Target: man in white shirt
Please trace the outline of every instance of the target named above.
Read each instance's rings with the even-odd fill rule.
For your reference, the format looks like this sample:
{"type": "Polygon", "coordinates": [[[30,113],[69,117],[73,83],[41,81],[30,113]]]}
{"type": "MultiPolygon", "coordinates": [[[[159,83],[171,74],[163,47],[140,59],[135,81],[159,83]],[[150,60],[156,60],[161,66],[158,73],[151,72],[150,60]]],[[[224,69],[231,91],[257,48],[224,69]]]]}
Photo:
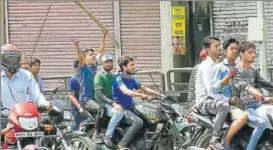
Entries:
{"type": "Polygon", "coordinates": [[[202,62],[198,68],[198,70],[196,76],[196,106],[199,112],[204,115],[216,115],[216,119],[214,125],[213,136],[210,143],[209,148],[213,149],[218,150],[224,149],[223,145],[220,142],[220,132],[223,125],[228,114],[230,107],[229,103],[226,102],[222,100],[216,100],[211,97],[211,87],[212,79],[214,74],[213,69],[214,66],[218,63],[219,57],[221,54],[220,45],[220,41],[218,38],[209,36],[204,38],[203,43],[204,48],[205,48],[208,53],[208,55],[206,59],[202,62]]]}
{"type": "MultiPolygon", "coordinates": [[[[49,101],[46,101],[43,95],[40,91],[37,83],[33,76],[29,71],[22,69],[20,69],[21,66],[22,56],[21,52],[18,51],[16,46],[10,44],[6,44],[2,46],[1,47],[1,69],[2,67],[1,76],[1,107],[6,107],[10,108],[11,107],[15,104],[19,102],[28,101],[26,100],[31,101],[36,104],[40,106],[40,105],[45,106],[50,109],[50,105],[49,101]]],[[[7,119],[8,112],[4,111],[6,112],[1,112],[1,129],[5,128],[8,120],[7,119]]]]}

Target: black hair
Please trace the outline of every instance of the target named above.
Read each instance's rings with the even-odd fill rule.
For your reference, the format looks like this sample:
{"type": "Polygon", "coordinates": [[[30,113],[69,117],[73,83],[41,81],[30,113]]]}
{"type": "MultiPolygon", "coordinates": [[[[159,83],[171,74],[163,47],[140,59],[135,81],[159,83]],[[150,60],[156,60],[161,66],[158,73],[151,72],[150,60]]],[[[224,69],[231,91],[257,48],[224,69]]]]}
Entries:
{"type": "Polygon", "coordinates": [[[122,72],[123,70],[124,69],[121,67],[126,66],[128,65],[130,61],[134,61],[136,59],[134,57],[130,56],[120,56],[118,59],[118,64],[122,72]]]}
{"type": "Polygon", "coordinates": [[[81,51],[85,56],[87,52],[90,51],[94,53],[94,49],[90,48],[91,49],[87,48],[88,49],[84,49],[81,51]]]}
{"type": "Polygon", "coordinates": [[[219,41],[220,43],[220,39],[216,37],[210,36],[206,36],[203,40],[202,42],[205,49],[206,48],[210,48],[211,44],[211,41],[214,40],[219,41]]]}
{"type": "Polygon", "coordinates": [[[243,53],[247,50],[251,48],[253,48],[255,51],[256,47],[255,44],[252,42],[246,41],[242,41],[241,43],[240,41],[239,48],[239,52],[242,52],[243,53]]]}
{"type": "Polygon", "coordinates": [[[29,62],[29,65],[30,67],[36,63],[39,63],[40,66],[41,63],[40,59],[34,57],[33,56],[29,62]]]}
{"type": "Polygon", "coordinates": [[[80,61],[76,60],[73,62],[73,67],[76,68],[78,68],[79,62],[80,61]]]}
{"type": "Polygon", "coordinates": [[[223,49],[226,50],[227,50],[227,49],[231,43],[234,43],[239,44],[239,41],[237,39],[233,38],[229,38],[229,39],[224,41],[223,45],[223,49]]]}

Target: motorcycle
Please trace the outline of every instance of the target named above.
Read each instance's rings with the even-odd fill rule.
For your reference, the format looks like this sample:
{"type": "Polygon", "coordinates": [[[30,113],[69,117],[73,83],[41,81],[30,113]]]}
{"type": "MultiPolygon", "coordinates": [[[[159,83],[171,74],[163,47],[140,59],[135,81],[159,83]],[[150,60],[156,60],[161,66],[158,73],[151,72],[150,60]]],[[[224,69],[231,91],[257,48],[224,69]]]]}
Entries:
{"type": "MultiPolygon", "coordinates": [[[[269,150],[273,149],[273,141],[271,137],[273,136],[273,105],[268,104],[264,104],[258,108],[257,111],[261,117],[265,119],[267,123],[266,125],[266,129],[260,139],[255,149],[258,150],[269,150]]],[[[197,138],[197,142],[194,144],[198,147],[203,148],[207,148],[212,137],[213,125],[213,117],[203,116],[198,113],[199,112],[193,111],[193,115],[194,119],[192,118],[199,125],[201,129],[201,130],[198,132],[203,134],[197,138]]],[[[241,129],[233,138],[231,142],[231,148],[235,150],[237,150],[246,149],[252,133],[255,127],[247,125],[241,129]]],[[[227,131],[229,126],[228,126],[230,122],[227,121],[223,127],[222,130],[222,139],[224,138],[225,134],[227,131]]]]}
{"type": "MultiPolygon", "coordinates": [[[[154,100],[149,103],[144,103],[136,105],[133,111],[136,114],[145,122],[141,130],[134,140],[130,145],[130,148],[136,150],[152,150],[156,149],[163,150],[170,150],[168,149],[179,150],[186,149],[191,140],[187,133],[191,125],[184,121],[179,110],[179,105],[176,100],[168,96],[163,100],[154,100]]],[[[128,128],[125,120],[121,120],[120,124],[117,126],[112,139],[115,144],[119,142],[128,128]]],[[[93,119],[87,119],[80,124],[80,129],[78,130],[85,132],[90,137],[92,137],[94,130],[94,123],[93,119]]],[[[93,150],[111,150],[112,148],[108,147],[106,142],[101,144],[96,143],[96,148],[93,150]]],[[[107,125],[110,118],[104,117],[105,125],[107,125]]],[[[106,128],[107,126],[103,127],[106,128]]]]}
{"type": "MultiPolygon", "coordinates": [[[[93,150],[95,145],[92,145],[92,141],[89,138],[85,137],[85,133],[83,132],[77,131],[73,131],[72,128],[74,122],[70,108],[66,106],[65,105],[63,101],[54,99],[56,100],[54,100],[50,101],[53,107],[49,112],[42,116],[42,124],[51,125],[52,127],[51,131],[46,134],[40,141],[40,144],[45,147],[47,147],[53,150],[93,150]]],[[[42,108],[38,111],[45,112],[45,108],[42,108]]]]}
{"type": "Polygon", "coordinates": [[[16,149],[20,150],[35,149],[42,149],[47,150],[47,148],[45,147],[40,147],[39,144],[39,140],[44,134],[44,128],[41,124],[41,117],[36,105],[34,103],[28,102],[19,102],[14,105],[11,109],[9,108],[1,108],[1,112],[7,110],[9,110],[7,127],[1,131],[2,141],[1,140],[1,145],[2,149],[16,149]]]}

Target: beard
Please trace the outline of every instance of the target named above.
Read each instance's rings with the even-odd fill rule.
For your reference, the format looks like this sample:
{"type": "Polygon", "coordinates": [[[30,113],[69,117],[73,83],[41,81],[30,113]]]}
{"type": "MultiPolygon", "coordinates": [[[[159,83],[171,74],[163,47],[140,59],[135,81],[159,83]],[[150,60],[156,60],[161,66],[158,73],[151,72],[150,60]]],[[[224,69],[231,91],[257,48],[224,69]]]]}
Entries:
{"type": "Polygon", "coordinates": [[[134,75],[135,74],[135,70],[131,71],[127,71],[125,72],[129,75],[134,75]]]}
{"type": "Polygon", "coordinates": [[[112,67],[107,67],[103,68],[105,71],[109,72],[114,68],[112,67]]]}

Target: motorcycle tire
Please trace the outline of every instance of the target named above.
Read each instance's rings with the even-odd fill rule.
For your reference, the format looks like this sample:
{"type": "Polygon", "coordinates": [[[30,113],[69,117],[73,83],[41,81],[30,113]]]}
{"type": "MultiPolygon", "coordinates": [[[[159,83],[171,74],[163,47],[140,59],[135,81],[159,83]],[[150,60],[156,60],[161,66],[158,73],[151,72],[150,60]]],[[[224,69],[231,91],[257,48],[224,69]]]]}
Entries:
{"type": "Polygon", "coordinates": [[[196,143],[196,146],[200,148],[207,148],[208,147],[213,135],[211,134],[213,133],[210,133],[200,136],[196,143]]]}
{"type": "Polygon", "coordinates": [[[96,145],[92,142],[90,138],[83,136],[78,136],[76,137],[75,137],[71,139],[68,141],[71,145],[72,150],[82,150],[81,148],[77,147],[76,148],[73,144],[73,142],[79,141],[85,145],[86,149],[83,150],[94,150],[96,149],[96,145]]]}

